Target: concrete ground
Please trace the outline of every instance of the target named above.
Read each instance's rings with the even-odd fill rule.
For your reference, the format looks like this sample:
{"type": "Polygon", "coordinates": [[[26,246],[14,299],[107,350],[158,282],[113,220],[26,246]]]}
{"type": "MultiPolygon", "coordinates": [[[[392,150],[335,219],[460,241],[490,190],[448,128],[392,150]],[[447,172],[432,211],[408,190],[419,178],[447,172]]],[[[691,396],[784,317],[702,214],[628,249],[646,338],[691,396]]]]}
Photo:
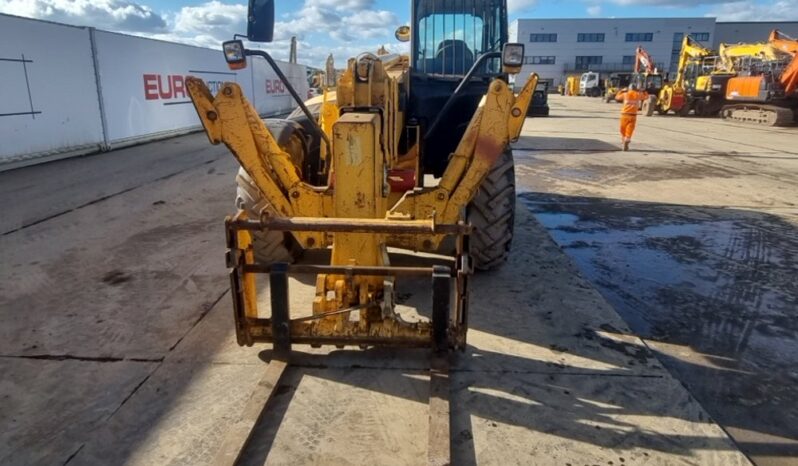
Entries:
{"type": "Polygon", "coordinates": [[[743,127],[708,118],[640,117],[631,153],[617,152],[617,105],[601,103],[596,99],[554,97],[551,104],[553,118],[528,121],[524,137],[516,147],[519,184],[528,191],[519,197],[633,330],[733,438],[743,452],[760,465],[798,464],[798,284],[794,279],[798,263],[798,128],[743,127]]]}
{"type": "MultiPolygon", "coordinates": [[[[675,205],[733,213],[746,222],[759,211],[785,220],[796,213],[784,200],[796,194],[788,174],[790,132],[725,128],[713,121],[642,120],[639,136],[651,152],[609,152],[616,141],[614,108],[588,99],[552,99],[552,119],[529,119],[516,151],[519,200],[513,256],[502,270],[474,277],[469,349],[457,358],[452,376],[454,464],[700,464],[750,464],[726,432],[747,434],[768,460],[776,457],[770,447],[789,448],[788,436],[743,421],[716,423],[726,411],[704,397],[703,387],[716,387],[735,377],[754,377],[752,367],[731,368],[735,354],[696,352],[708,333],[674,332],[692,327],[734,334],[738,327],[721,320],[715,329],[698,325],[713,314],[712,307],[658,307],[644,286],[620,287],[617,300],[589,265],[604,264],[605,281],[627,276],[646,283],[645,267],[658,262],[637,255],[644,247],[610,237],[594,247],[601,261],[588,261],[572,252],[583,249],[558,233],[580,234],[584,219],[564,209],[604,202],[611,208],[622,200],[638,208],[668,201],[665,207],[638,220],[628,216],[597,230],[623,229],[638,222],[676,223],[660,213],[675,205]],[[678,340],[652,339],[638,321],[658,317],[678,340]],[[688,132],[691,123],[716,139],[701,146],[681,143],[700,138],[670,131],[688,132]],[[763,147],[755,151],[723,140],[728,136],[763,147]],[[625,260],[641,264],[638,271],[621,274],[625,260]],[[783,138],[783,142],[764,142],[761,132],[783,138]],[[673,160],[685,160],[686,167],[671,167],[673,160]],[[683,360],[696,369],[679,370],[683,360]]],[[[222,218],[231,211],[235,164],[224,148],[208,146],[203,135],[196,134],[105,154],[0,173],[0,265],[0,464],[206,464],[262,374],[269,347],[239,348],[235,343],[224,258],[222,218]]],[[[302,353],[279,388],[275,403],[259,426],[244,459],[246,464],[422,464],[426,457],[428,380],[425,351],[350,350],[314,351],[300,347],[302,353]]],[[[732,316],[746,301],[721,309],[736,323],[785,312],[789,289],[789,229],[770,229],[786,246],[765,256],[779,267],[749,265],[734,269],[711,250],[666,273],[675,278],[701,260],[704,268],[677,283],[702,280],[712,271],[737,277],[749,270],[782,278],[767,289],[769,310],[732,316]]],[[[773,367],[789,363],[791,335],[776,331],[794,323],[768,320],[774,335],[763,335],[756,320],[747,341],[773,342],[779,357],[759,352],[762,371],[772,377],[757,400],[778,400],[783,410],[772,412],[773,425],[789,425],[791,389],[773,367]]],[[[429,296],[425,282],[399,282],[397,292],[405,313],[428,314],[429,296]]],[[[291,308],[305,310],[313,294],[310,276],[291,281],[291,308]]],[[[746,404],[727,397],[726,408],[740,418],[746,404]]],[[[697,242],[662,240],[663,247],[684,248],[697,242]]],[[[684,287],[673,286],[671,302],[683,301],[684,287]]],[[[752,292],[756,276],[747,280],[740,297],[752,292]]],[[[691,229],[708,237],[717,227],[691,229]]]]}

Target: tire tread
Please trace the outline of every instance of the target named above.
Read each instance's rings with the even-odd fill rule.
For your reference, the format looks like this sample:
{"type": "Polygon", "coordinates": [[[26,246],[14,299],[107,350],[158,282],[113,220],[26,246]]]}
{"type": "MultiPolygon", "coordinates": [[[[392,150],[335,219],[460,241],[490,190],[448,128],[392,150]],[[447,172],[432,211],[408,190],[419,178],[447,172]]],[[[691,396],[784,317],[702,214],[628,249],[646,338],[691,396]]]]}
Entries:
{"type": "Polygon", "coordinates": [[[509,255],[512,241],[515,212],[515,186],[514,163],[512,152],[508,147],[481,185],[477,194],[469,205],[467,214],[469,222],[475,227],[471,237],[471,252],[476,269],[484,271],[495,270],[505,263],[509,255]]]}

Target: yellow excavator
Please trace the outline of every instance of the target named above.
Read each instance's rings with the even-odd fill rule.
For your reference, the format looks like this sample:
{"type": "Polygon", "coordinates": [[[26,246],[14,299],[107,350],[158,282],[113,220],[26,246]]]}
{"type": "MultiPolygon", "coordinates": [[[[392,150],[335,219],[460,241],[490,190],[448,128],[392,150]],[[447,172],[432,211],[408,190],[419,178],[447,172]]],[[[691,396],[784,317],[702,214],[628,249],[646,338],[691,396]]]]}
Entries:
{"type": "MultiPolygon", "coordinates": [[[[524,45],[507,43],[507,0],[432,1],[413,0],[411,25],[396,29],[397,40],[411,42],[410,56],[364,53],[348,60],[345,71],[316,98],[303,103],[267,51],[245,48],[241,39],[223,43],[223,53],[230,68],[241,69],[253,58],[265,59],[283,81],[300,108],[286,120],[262,120],[236,83],[225,83],[214,97],[201,79],[189,78],[186,85],[211,144],[225,144],[240,164],[238,211],[225,222],[236,335],[239,344],[272,343],[274,356],[261,381],[262,392],[252,399],[267,401],[291,359],[292,345],[379,346],[432,348],[429,464],[450,464],[447,352],[465,348],[468,323],[468,278],[474,269],[496,269],[508,256],[512,239],[515,202],[513,158],[508,144],[519,137],[538,79],[533,73],[515,96],[507,77],[520,71],[524,55],[524,45]],[[396,294],[402,278],[426,275],[431,281],[431,319],[408,318],[396,309],[396,294]],[[315,298],[297,313],[288,311],[288,275],[315,274],[315,298]],[[388,247],[449,255],[431,266],[423,264],[392,265],[388,247]],[[330,252],[327,262],[290,262],[307,248],[330,252]],[[258,300],[258,274],[269,274],[270,306],[264,307],[258,300]]],[[[271,42],[274,23],[274,2],[267,0],[250,0],[247,39],[253,42],[271,42]]],[[[249,406],[217,455],[221,462],[234,463],[249,436],[252,421],[263,407],[249,406]]]]}
{"type": "Polygon", "coordinates": [[[725,95],[725,88],[728,81],[735,74],[716,69],[717,55],[687,34],[683,40],[680,53],[676,77],[672,82],[664,84],[657,97],[656,108],[659,114],[665,114],[672,112],[684,117],[694,110],[697,116],[710,116],[716,113],[721,109],[725,95]]]}

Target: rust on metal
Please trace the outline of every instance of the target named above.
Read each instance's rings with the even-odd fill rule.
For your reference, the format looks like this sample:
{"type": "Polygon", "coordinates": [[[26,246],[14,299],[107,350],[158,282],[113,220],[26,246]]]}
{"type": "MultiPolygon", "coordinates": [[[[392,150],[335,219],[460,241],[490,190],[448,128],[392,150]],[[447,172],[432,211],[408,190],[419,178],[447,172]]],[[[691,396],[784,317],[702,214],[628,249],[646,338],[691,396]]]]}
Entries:
{"type": "MultiPolygon", "coordinates": [[[[335,266],[304,264],[288,265],[288,274],[314,274],[323,273],[343,275],[405,276],[431,276],[433,272],[433,268],[429,267],[412,267],[390,266],[385,267],[371,266],[335,266]]],[[[272,270],[270,265],[251,264],[242,266],[245,273],[268,273],[272,270]]]]}
{"type": "Polygon", "coordinates": [[[318,232],[374,233],[395,234],[432,234],[451,235],[466,234],[471,231],[471,226],[466,224],[436,224],[430,220],[393,220],[354,218],[275,217],[261,220],[234,220],[231,225],[241,230],[260,230],[318,232]]]}

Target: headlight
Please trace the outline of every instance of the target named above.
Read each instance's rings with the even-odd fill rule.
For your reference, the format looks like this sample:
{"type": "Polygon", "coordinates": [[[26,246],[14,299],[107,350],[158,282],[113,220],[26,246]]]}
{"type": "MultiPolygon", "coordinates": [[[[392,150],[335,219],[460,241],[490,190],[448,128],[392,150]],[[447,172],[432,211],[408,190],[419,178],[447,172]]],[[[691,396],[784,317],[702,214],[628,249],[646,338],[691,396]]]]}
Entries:
{"type": "Polygon", "coordinates": [[[226,61],[231,69],[240,69],[246,67],[246,60],[243,42],[240,40],[231,40],[223,43],[223,51],[226,61]]]}
{"type": "Polygon", "coordinates": [[[502,63],[504,67],[511,68],[519,68],[523,65],[524,51],[524,45],[519,43],[506,43],[503,48],[502,53],[502,63]]]}

